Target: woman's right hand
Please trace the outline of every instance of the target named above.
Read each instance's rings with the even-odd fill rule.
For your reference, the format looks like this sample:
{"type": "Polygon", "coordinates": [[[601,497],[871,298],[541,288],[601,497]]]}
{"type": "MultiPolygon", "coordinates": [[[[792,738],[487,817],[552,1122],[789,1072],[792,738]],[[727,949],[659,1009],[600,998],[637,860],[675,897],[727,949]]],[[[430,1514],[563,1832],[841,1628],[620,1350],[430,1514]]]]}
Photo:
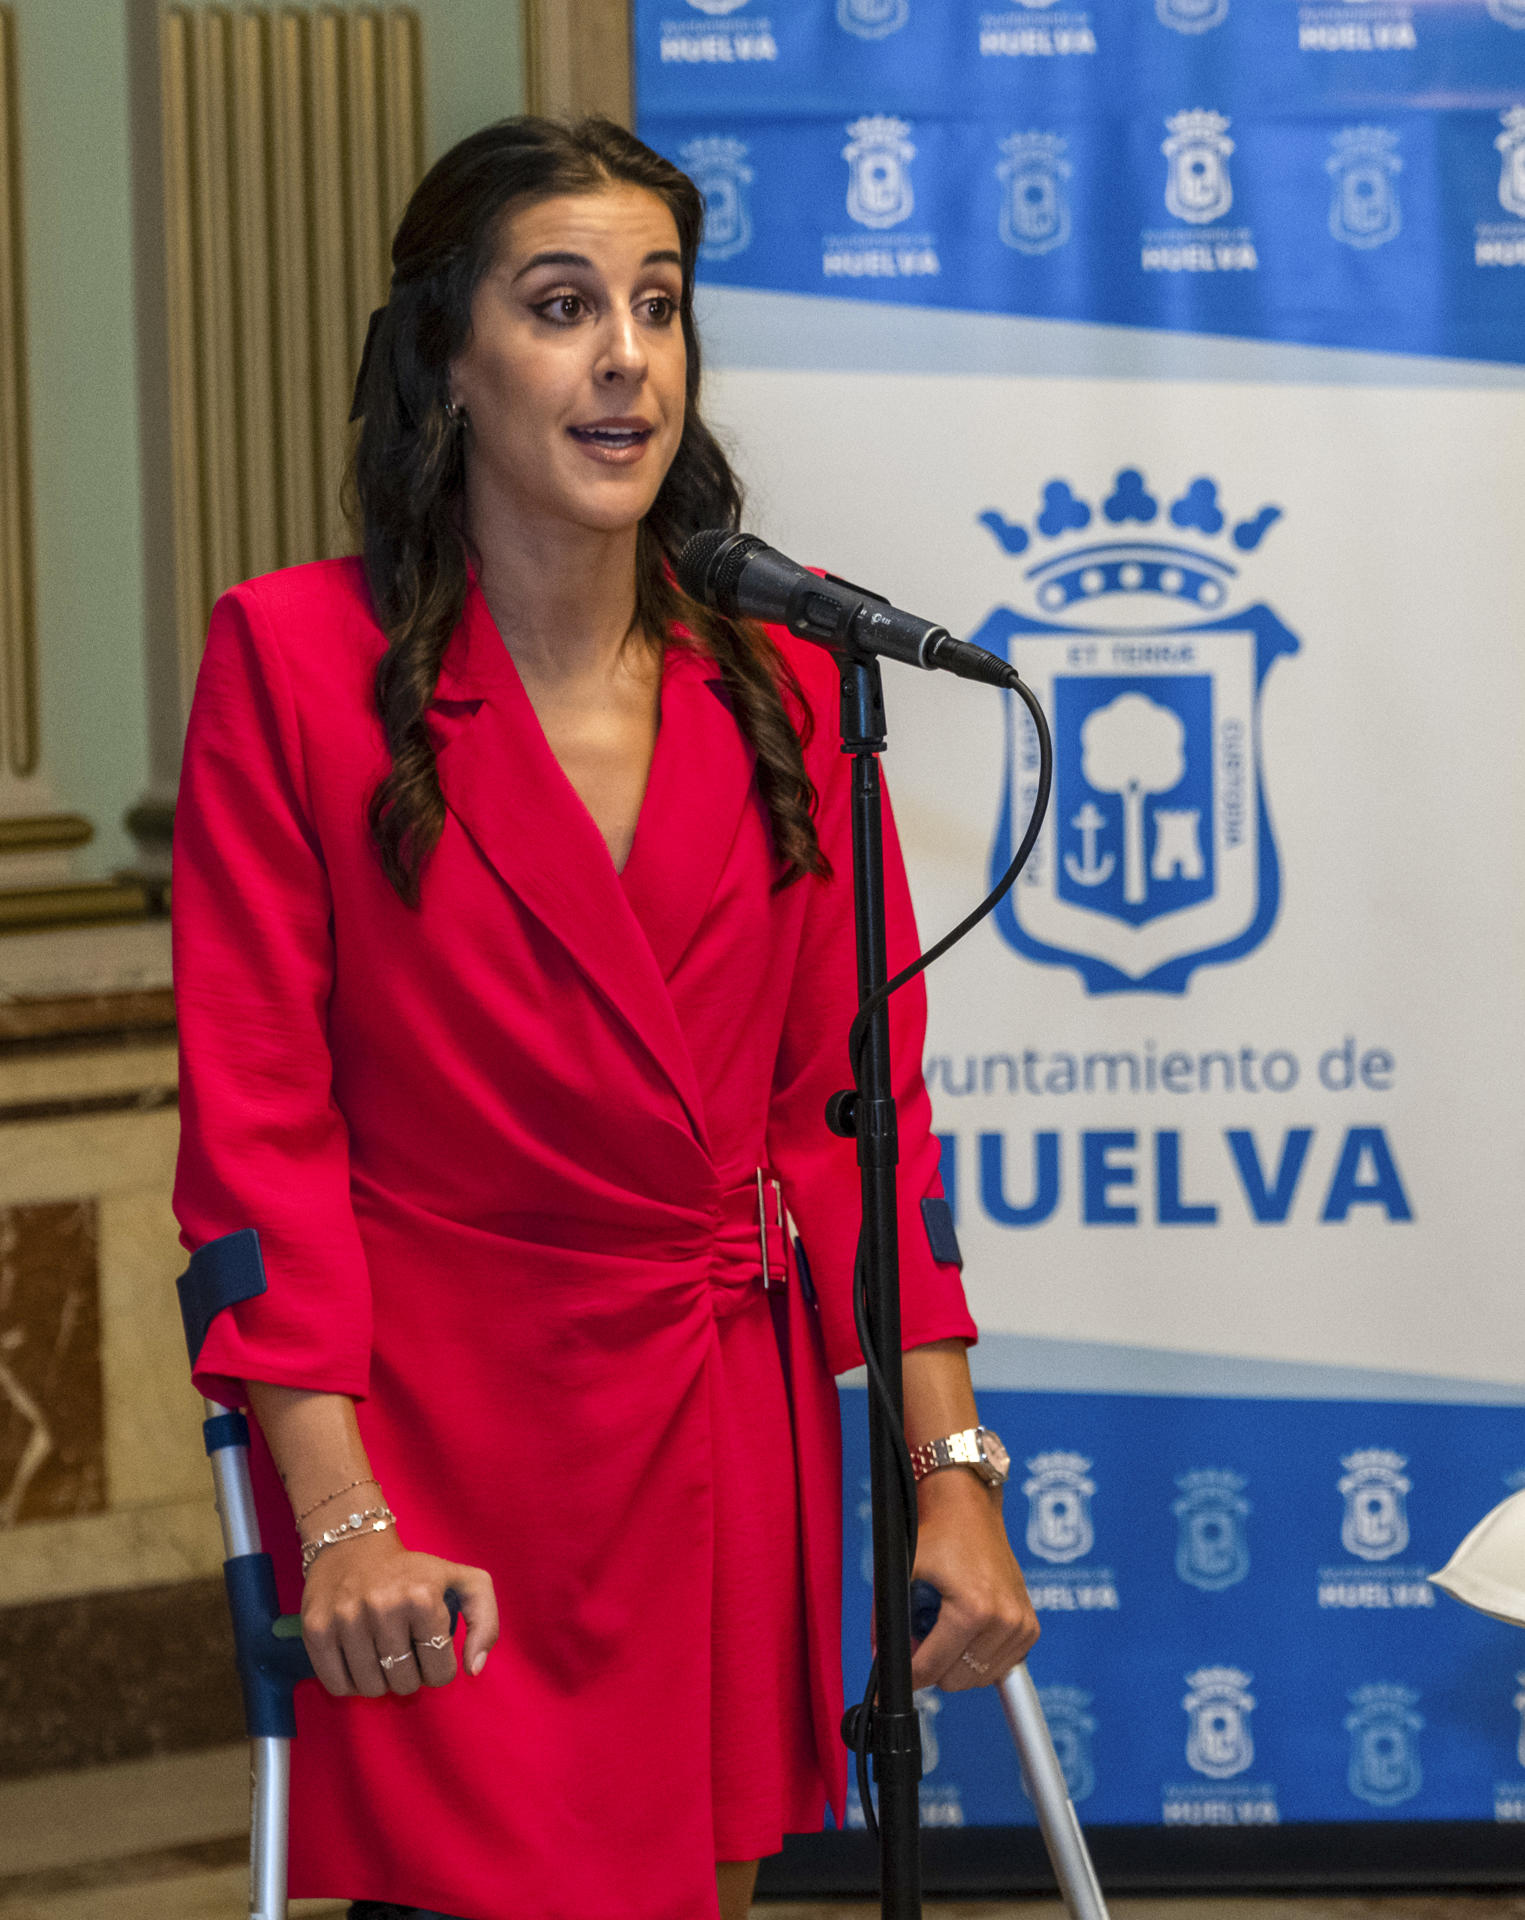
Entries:
{"type": "Polygon", "coordinates": [[[462,1655],[467,1674],[479,1675],[500,1631],[493,1583],[488,1572],[404,1549],[394,1530],[341,1540],[317,1555],[306,1577],[301,1614],[304,1641],[318,1679],[332,1696],[411,1694],[422,1684],[442,1687],[456,1677],[457,1667],[444,1591],[455,1589],[468,1627],[462,1655]]]}

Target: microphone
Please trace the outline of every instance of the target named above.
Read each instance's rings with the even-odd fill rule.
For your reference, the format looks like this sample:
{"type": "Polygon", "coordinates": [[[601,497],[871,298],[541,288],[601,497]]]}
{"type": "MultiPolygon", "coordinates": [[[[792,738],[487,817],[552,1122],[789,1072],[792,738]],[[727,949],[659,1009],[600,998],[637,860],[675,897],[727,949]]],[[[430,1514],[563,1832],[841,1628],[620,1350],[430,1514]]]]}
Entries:
{"type": "Polygon", "coordinates": [[[753,536],[722,529],[697,531],[685,544],[676,562],[677,579],[689,596],[730,618],[749,618],[783,625],[797,636],[820,644],[842,659],[874,655],[996,686],[1013,688],[1020,684],[1016,669],[991,652],[951,636],[946,629],[895,608],[881,596],[832,575],[817,576],[753,536]]]}

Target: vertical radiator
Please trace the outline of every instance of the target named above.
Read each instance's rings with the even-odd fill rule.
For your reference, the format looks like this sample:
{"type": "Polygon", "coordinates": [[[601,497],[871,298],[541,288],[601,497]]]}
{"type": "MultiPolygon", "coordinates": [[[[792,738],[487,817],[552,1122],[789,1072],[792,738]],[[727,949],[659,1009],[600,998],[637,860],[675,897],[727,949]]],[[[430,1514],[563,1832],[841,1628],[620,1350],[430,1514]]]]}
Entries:
{"type": "Polygon", "coordinates": [[[422,49],[418,15],[405,7],[170,7],[163,15],[161,50],[177,648],[187,705],[213,599],[239,578],[345,550],[347,539],[339,498],[352,389],[369,312],[386,297],[390,236],[423,166],[422,49]]]}

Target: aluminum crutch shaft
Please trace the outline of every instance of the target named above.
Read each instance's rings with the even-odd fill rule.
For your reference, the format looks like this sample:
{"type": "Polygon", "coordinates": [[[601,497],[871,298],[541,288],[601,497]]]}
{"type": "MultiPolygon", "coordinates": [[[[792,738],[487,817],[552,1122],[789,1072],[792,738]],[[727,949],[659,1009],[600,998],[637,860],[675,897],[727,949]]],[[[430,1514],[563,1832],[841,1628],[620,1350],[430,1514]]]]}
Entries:
{"type": "Polygon", "coordinates": [[[252,1778],[250,1882],[250,1920],[287,1920],[288,1820],[290,1741],[282,1738],[261,1737],[251,1740],[252,1778]]]}
{"type": "Polygon", "coordinates": [[[1064,1903],[1071,1920],[1108,1920],[1107,1908],[1077,1816],[1069,1796],[1037,1691],[1024,1662],[1000,1682],[1001,1701],[1064,1903]]]}

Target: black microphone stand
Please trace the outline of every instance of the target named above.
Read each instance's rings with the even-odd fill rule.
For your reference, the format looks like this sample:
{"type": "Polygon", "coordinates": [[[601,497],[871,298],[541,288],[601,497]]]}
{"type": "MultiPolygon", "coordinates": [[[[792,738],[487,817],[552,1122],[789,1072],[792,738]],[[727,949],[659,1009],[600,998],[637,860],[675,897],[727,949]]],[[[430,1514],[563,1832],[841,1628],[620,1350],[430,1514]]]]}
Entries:
{"type": "MultiPolygon", "coordinates": [[[[920,1920],[922,1912],[919,1804],[921,1745],[911,1679],[911,1614],[909,1538],[897,1444],[903,1444],[878,1393],[869,1392],[872,1530],[878,1686],[868,1733],[878,1791],[882,1913],[886,1920],[920,1920]]],[[[891,1068],[888,1004],[876,1006],[854,1061],[855,1090],[830,1102],[828,1123],[840,1136],[857,1138],[862,1192],[862,1234],[859,1246],[869,1324],[896,1423],[903,1415],[897,1207],[898,1137],[891,1068]]],[[[878,659],[840,652],[842,752],[853,757],[851,823],[859,1007],[882,989],[888,978],[884,880],[882,790],[878,757],[888,744],[878,659]]]]}

